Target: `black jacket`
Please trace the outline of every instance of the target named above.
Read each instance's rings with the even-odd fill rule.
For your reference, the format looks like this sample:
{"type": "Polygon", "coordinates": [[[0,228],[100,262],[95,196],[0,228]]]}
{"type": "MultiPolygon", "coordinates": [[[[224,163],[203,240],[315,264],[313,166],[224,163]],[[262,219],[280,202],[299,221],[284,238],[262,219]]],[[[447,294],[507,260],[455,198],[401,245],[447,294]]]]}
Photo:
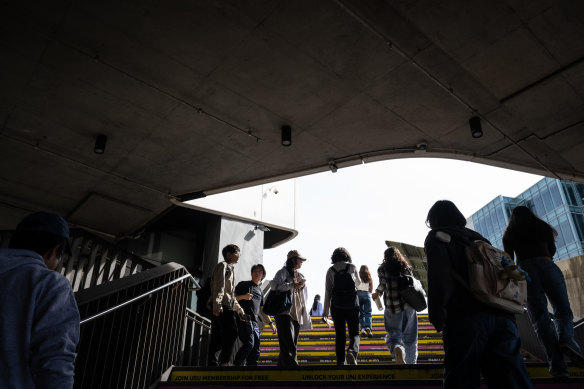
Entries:
{"type": "Polygon", "coordinates": [[[453,278],[454,270],[468,282],[468,269],[464,251],[467,243],[476,240],[482,240],[488,242],[488,240],[478,233],[465,227],[451,226],[430,231],[424,244],[428,262],[428,305],[429,319],[438,332],[445,329],[450,321],[479,312],[486,312],[501,315],[514,316],[483,304],[475,299],[469,290],[453,278]],[[438,231],[446,232],[451,238],[450,242],[443,242],[435,236],[438,231]]]}

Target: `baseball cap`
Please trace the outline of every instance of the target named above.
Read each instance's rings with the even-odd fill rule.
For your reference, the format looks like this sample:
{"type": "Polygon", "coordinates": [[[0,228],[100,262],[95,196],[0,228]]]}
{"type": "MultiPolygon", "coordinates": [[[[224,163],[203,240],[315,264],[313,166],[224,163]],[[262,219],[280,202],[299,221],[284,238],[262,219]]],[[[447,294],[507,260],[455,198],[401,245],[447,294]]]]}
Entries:
{"type": "Polygon", "coordinates": [[[300,260],[305,261],[306,261],[306,258],[301,255],[297,250],[290,250],[287,255],[287,259],[292,259],[290,258],[298,257],[300,260]]]}
{"type": "Polygon", "coordinates": [[[17,231],[30,232],[43,232],[64,238],[66,241],[64,249],[64,252],[71,253],[69,242],[70,234],[68,224],[61,216],[46,212],[37,212],[27,216],[20,222],[16,228],[17,231]]]}

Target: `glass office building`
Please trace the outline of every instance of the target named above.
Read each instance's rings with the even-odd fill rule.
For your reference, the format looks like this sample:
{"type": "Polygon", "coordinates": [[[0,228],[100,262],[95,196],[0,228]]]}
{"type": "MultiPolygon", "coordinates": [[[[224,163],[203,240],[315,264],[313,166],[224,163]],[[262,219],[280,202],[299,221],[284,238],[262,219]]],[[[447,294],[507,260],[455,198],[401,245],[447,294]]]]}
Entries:
{"type": "Polygon", "coordinates": [[[516,206],[523,205],[528,207],[539,217],[555,228],[558,233],[556,240],[557,252],[553,259],[556,261],[584,254],[584,184],[577,183],[549,178],[545,178],[514,198],[499,196],[494,199],[467,219],[467,227],[475,230],[490,240],[494,246],[503,249],[502,237],[508,223],[511,212],[516,206]]]}

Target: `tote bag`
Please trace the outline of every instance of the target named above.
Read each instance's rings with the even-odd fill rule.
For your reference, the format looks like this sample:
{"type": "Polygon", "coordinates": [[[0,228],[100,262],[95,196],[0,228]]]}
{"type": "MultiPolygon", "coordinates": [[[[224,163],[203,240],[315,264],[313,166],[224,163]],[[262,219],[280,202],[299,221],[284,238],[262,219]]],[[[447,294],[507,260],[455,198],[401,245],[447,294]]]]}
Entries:
{"type": "Polygon", "coordinates": [[[399,290],[399,294],[400,294],[404,301],[410,305],[418,312],[422,311],[427,308],[426,294],[420,281],[411,275],[401,275],[406,279],[405,286],[399,290]]]}

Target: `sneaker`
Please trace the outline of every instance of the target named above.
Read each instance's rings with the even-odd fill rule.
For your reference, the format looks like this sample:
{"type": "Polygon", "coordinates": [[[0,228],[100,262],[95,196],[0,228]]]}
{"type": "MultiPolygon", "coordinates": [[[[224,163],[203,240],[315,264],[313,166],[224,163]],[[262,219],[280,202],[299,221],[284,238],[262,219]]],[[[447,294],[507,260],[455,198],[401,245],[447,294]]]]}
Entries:
{"type": "Polygon", "coordinates": [[[395,359],[396,364],[405,364],[404,355],[404,350],[400,347],[395,347],[394,351],[395,359]]]}
{"type": "Polygon", "coordinates": [[[360,332],[360,336],[362,336],[366,334],[366,330],[362,328],[360,332]]]}
{"type": "Polygon", "coordinates": [[[348,352],[347,355],[347,361],[349,365],[357,365],[357,362],[356,357],[352,352],[348,352]]]}
{"type": "Polygon", "coordinates": [[[365,330],[367,337],[372,338],[373,336],[373,334],[371,328],[366,328],[365,330]]]}
{"type": "Polygon", "coordinates": [[[570,345],[571,344],[563,343],[559,345],[560,349],[564,355],[568,357],[573,364],[578,367],[584,367],[584,356],[570,345]]]}

